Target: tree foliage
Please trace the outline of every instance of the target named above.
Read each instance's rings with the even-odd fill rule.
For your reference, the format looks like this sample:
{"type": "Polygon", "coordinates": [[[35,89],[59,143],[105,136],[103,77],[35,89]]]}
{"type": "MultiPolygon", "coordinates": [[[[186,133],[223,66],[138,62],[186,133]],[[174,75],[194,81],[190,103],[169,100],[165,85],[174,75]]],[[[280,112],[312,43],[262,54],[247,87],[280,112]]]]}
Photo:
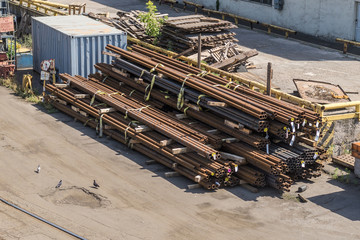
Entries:
{"type": "Polygon", "coordinates": [[[146,4],[147,6],[148,11],[149,12],[140,14],[139,17],[140,21],[144,23],[145,25],[145,31],[147,35],[151,36],[156,38],[160,36],[161,32],[161,28],[167,18],[167,17],[161,18],[163,17],[156,17],[157,8],[153,3],[153,2],[149,0],[146,4]]]}

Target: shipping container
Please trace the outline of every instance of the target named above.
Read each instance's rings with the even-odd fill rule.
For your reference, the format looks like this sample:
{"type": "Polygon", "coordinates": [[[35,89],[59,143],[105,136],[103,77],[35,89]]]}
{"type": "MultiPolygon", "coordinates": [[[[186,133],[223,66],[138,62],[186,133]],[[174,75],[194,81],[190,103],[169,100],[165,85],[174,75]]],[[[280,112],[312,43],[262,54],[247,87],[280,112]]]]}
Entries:
{"type": "Polygon", "coordinates": [[[89,74],[97,72],[93,64],[100,63],[111,63],[112,57],[101,54],[107,44],[111,44],[126,49],[127,43],[126,33],[115,28],[85,16],[77,15],[63,16],[37,17],[32,18],[33,58],[33,67],[35,71],[40,72],[40,63],[44,60],[55,59],[55,67],[59,73],[67,73],[71,75],[80,75],[86,78],[89,74]]]}

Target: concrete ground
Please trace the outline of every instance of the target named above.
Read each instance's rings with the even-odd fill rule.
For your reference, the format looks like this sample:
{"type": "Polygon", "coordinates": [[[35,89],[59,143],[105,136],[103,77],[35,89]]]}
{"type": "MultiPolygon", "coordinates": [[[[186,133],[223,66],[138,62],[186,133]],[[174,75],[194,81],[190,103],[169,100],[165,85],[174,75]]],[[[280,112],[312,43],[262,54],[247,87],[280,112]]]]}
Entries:
{"type": "MultiPolygon", "coordinates": [[[[206,239],[277,239],[360,239],[359,229],[360,225],[360,187],[358,182],[343,183],[325,174],[321,177],[312,181],[300,182],[293,186],[290,193],[280,194],[277,190],[266,188],[255,194],[239,187],[212,192],[201,189],[187,190],[186,186],[192,182],[182,177],[168,179],[164,178],[164,173],[169,170],[159,164],[145,165],[147,158],[112,140],[96,137],[95,131],[61,113],[48,114],[39,106],[28,103],[16,96],[8,89],[0,87],[0,179],[0,197],[20,206],[87,239],[206,239]],[[302,195],[308,199],[308,203],[301,203],[296,200],[298,185],[306,184],[309,188],[302,195]],[[91,187],[94,178],[101,186],[98,190],[91,187]],[[60,178],[64,181],[60,189],[54,189],[60,178]],[[40,174],[34,173],[39,163],[42,167],[40,174]]],[[[0,202],[0,239],[73,239],[67,235],[0,202]]]]}
{"type": "MultiPolygon", "coordinates": [[[[358,180],[340,181],[326,174],[312,181],[300,182],[293,186],[290,193],[281,194],[274,189],[266,188],[255,194],[239,187],[211,192],[200,189],[187,190],[186,186],[192,182],[182,177],[166,179],[163,174],[169,170],[159,164],[145,165],[147,158],[112,140],[96,137],[95,131],[61,113],[48,114],[42,107],[28,103],[13,95],[10,90],[0,86],[0,197],[88,239],[262,239],[345,239],[360,239],[359,229],[360,225],[360,186],[358,180]],[[301,195],[308,199],[308,203],[301,203],[296,200],[298,186],[306,184],[309,188],[301,195]],[[90,188],[95,178],[101,187],[97,189],[90,188]],[[61,178],[64,182],[60,189],[53,188],[61,178]],[[34,171],[38,164],[43,168],[38,175],[34,171]]],[[[359,61],[336,52],[303,43],[261,33],[243,28],[237,29],[240,45],[250,48],[257,48],[260,54],[252,60],[258,68],[253,71],[264,78],[266,62],[273,62],[275,81],[284,91],[293,91],[292,77],[319,80],[328,80],[341,85],[347,91],[359,90],[360,85],[356,81],[360,67],[359,61]]],[[[0,239],[73,239],[67,235],[0,202],[0,239]]],[[[145,1],[134,0],[110,1],[87,1],[87,9],[96,12],[116,12],[116,7],[124,10],[143,9],[145,1]]],[[[161,6],[159,11],[174,14],[185,14],[176,12],[165,6],[161,6]]],[[[57,2],[73,2],[63,0],[57,2]]]]}

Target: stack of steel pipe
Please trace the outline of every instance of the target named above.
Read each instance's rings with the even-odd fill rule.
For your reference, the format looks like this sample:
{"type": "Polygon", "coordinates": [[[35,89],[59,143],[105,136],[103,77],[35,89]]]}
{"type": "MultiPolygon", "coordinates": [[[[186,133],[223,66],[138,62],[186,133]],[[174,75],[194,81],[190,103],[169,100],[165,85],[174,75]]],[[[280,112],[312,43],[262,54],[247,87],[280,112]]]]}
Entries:
{"type": "MultiPolygon", "coordinates": [[[[174,120],[155,109],[147,106],[148,112],[144,109],[140,110],[132,110],[136,107],[143,105],[125,96],[120,92],[113,89],[97,81],[86,80],[80,77],[74,77],[64,74],[61,76],[64,81],[69,83],[70,87],[62,89],[49,84],[45,87],[51,94],[81,110],[93,117],[115,129],[120,135],[124,137],[122,142],[132,144],[130,145],[137,148],[149,148],[153,150],[148,155],[161,154],[163,158],[169,158],[174,164],[170,167],[193,180],[198,182],[206,188],[216,188],[222,185],[227,186],[232,186],[237,184],[240,180],[235,176],[231,176],[237,166],[229,162],[221,160],[219,155],[209,154],[204,157],[198,156],[210,148],[203,144],[207,138],[189,127],[174,120]],[[129,118],[136,119],[142,123],[150,123],[154,130],[158,130],[159,134],[166,128],[165,123],[161,122],[161,117],[165,117],[166,123],[171,129],[163,134],[163,138],[172,137],[171,139],[178,140],[176,131],[183,132],[178,142],[184,143],[184,140],[191,142],[194,147],[188,147],[196,152],[195,156],[184,154],[174,155],[170,146],[163,146],[151,136],[150,132],[138,133],[132,125],[133,121],[129,118]],[[100,108],[104,103],[119,111],[103,114],[99,113],[100,108]],[[95,100],[75,98],[75,94],[88,94],[95,96],[95,100]],[[142,118],[137,118],[142,115],[133,112],[137,112],[148,115],[142,118]],[[160,122],[155,128],[153,123],[157,121],[160,122]],[[138,147],[139,142],[144,147],[138,147]],[[195,149],[200,147],[200,151],[195,149]],[[126,141],[132,139],[135,141],[126,141]]],[[[58,108],[60,104],[53,103],[58,108]]],[[[72,111],[69,107],[67,112],[72,111]]]]}
{"type": "MultiPolygon", "coordinates": [[[[285,124],[292,128],[292,121],[294,124],[293,128],[296,129],[296,124],[299,124],[298,127],[311,126],[315,126],[318,128],[320,123],[319,115],[315,112],[275,98],[260,93],[221,77],[210,74],[202,74],[202,80],[206,79],[211,84],[219,84],[222,86],[226,86],[238,93],[243,93],[236,96],[238,97],[245,96],[248,101],[261,109],[266,111],[271,120],[273,118],[285,124]]],[[[192,74],[201,74],[202,72],[200,69],[193,67],[179,61],[167,57],[163,55],[137,45],[132,46],[133,51],[147,57],[154,62],[163,64],[165,66],[171,66],[178,71],[186,72],[192,74]]],[[[112,49],[116,51],[114,48],[109,46],[108,50],[112,49]]],[[[127,57],[122,55],[125,59],[127,57]]]]}
{"type": "MultiPolygon", "coordinates": [[[[266,185],[289,192],[293,179],[316,177],[320,174],[316,154],[321,155],[314,148],[303,145],[292,140],[298,133],[304,134],[308,129],[319,130],[319,117],[316,113],[259,93],[220,77],[207,73],[178,61],[138,46],[132,46],[133,53],[108,45],[107,49],[113,52],[117,56],[112,65],[99,63],[94,66],[103,74],[93,74],[87,79],[66,74],[61,75],[62,80],[69,84],[63,88],[47,84],[47,91],[91,116],[87,119],[89,126],[100,128],[102,133],[109,134],[116,139],[124,138],[123,142],[152,158],[159,156],[160,162],[209,189],[237,185],[241,179],[250,184],[259,187],[266,185]],[[245,157],[248,166],[239,166],[238,161],[221,159],[220,151],[228,153],[227,159],[245,157]],[[184,120],[179,119],[174,115],[182,115],[202,123],[197,128],[184,120]],[[136,130],[139,125],[146,125],[151,130],[142,132],[136,130]],[[280,143],[270,145],[270,141],[273,137],[282,139],[280,143]],[[112,108],[112,112],[100,111],[104,104],[112,108]],[[76,98],[77,94],[86,94],[93,98],[76,98]],[[109,126],[111,130],[100,126],[101,122],[109,126]]],[[[54,106],[67,113],[72,109],[54,102],[54,106]]]]}
{"type": "Polygon", "coordinates": [[[238,172],[234,173],[234,175],[244,180],[248,183],[254,186],[261,187],[266,187],[265,174],[260,171],[258,171],[248,166],[241,166],[243,167],[239,168],[238,172]]]}
{"type": "MultiPolygon", "coordinates": [[[[224,118],[220,117],[215,110],[214,114],[210,112],[199,111],[183,106],[179,111],[185,112],[188,116],[192,117],[213,127],[214,128],[226,133],[259,149],[263,149],[268,143],[269,145],[269,140],[263,137],[256,134],[249,135],[238,129],[232,128],[224,124],[224,118]]],[[[120,73],[117,67],[106,64],[99,63],[94,66],[108,77],[102,77],[102,79],[105,79],[104,82],[115,88],[119,85],[119,81],[125,84],[130,86],[137,91],[145,94],[147,84],[143,83],[145,82],[134,81],[134,78],[127,77],[120,73]]],[[[153,87],[151,94],[151,99],[156,99],[165,103],[172,108],[177,109],[177,96],[153,87]]]]}

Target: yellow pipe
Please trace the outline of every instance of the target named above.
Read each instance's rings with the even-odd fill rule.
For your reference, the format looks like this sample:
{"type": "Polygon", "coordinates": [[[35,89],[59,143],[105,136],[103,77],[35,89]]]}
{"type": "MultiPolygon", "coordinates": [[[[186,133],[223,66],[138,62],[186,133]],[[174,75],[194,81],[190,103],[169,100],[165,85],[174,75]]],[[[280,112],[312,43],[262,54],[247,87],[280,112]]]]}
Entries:
{"type": "Polygon", "coordinates": [[[321,105],[321,110],[332,110],[344,108],[349,107],[354,107],[360,105],[360,101],[353,101],[351,102],[334,103],[331,104],[321,105]]]}
{"type": "MultiPolygon", "coordinates": [[[[69,5],[65,5],[63,4],[50,2],[46,1],[38,0],[30,0],[31,1],[29,2],[37,3],[53,7],[61,8],[66,9],[70,8],[69,7],[69,5]]],[[[29,0],[25,0],[25,1],[29,1],[29,0]]]]}

